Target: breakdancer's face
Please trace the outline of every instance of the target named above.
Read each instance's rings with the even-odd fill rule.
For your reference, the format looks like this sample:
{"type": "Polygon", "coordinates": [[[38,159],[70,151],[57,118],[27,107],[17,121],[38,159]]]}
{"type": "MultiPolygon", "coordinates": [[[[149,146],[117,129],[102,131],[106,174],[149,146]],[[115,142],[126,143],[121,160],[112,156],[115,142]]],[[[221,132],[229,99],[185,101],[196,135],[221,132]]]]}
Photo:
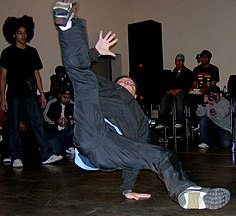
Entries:
{"type": "Polygon", "coordinates": [[[118,84],[125,88],[126,89],[136,98],[137,94],[136,96],[136,87],[134,82],[131,78],[125,77],[122,78],[117,81],[117,85],[118,84]]]}

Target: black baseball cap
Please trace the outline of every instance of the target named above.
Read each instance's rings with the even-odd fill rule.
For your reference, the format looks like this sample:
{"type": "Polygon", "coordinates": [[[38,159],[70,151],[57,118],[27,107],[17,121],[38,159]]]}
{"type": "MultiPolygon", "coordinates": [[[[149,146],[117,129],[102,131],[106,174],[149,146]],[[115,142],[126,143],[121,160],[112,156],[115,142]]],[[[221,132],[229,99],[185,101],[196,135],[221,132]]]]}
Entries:
{"type": "Polygon", "coordinates": [[[200,54],[200,57],[207,56],[210,60],[212,57],[212,53],[211,52],[207,50],[203,50],[200,54]]]}

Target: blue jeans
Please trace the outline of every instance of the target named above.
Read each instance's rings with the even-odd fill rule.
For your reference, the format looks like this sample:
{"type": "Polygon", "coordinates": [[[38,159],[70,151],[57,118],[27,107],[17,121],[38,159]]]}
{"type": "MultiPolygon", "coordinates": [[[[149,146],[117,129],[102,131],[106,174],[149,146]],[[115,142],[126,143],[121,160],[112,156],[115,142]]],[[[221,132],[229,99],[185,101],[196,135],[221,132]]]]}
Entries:
{"type": "Polygon", "coordinates": [[[22,159],[23,157],[22,143],[20,138],[19,129],[19,125],[21,120],[25,117],[22,113],[26,114],[31,124],[36,137],[37,143],[39,144],[41,152],[41,156],[43,161],[47,160],[52,154],[52,151],[48,142],[45,132],[43,128],[43,120],[42,113],[39,107],[39,103],[36,95],[31,97],[25,98],[8,98],[8,111],[10,128],[9,135],[9,141],[11,149],[11,157],[12,161],[16,159],[22,159]]]}
{"type": "Polygon", "coordinates": [[[220,142],[220,146],[223,147],[231,147],[232,141],[232,136],[230,132],[219,127],[209,118],[204,116],[200,118],[200,143],[204,143],[210,146],[212,145],[211,141],[213,140],[211,139],[217,135],[220,137],[217,137],[220,142]]]}
{"type": "Polygon", "coordinates": [[[184,125],[184,105],[185,107],[184,95],[182,91],[180,92],[176,96],[172,96],[168,94],[164,95],[161,101],[161,108],[160,113],[161,123],[166,123],[166,122],[168,118],[169,112],[170,114],[174,101],[176,104],[176,122],[180,124],[184,125]]]}
{"type": "Polygon", "coordinates": [[[73,143],[74,127],[73,125],[70,125],[67,129],[60,131],[57,133],[52,135],[48,135],[48,140],[51,145],[53,149],[54,154],[60,154],[65,150],[70,149],[68,148],[73,147],[73,143]]]}

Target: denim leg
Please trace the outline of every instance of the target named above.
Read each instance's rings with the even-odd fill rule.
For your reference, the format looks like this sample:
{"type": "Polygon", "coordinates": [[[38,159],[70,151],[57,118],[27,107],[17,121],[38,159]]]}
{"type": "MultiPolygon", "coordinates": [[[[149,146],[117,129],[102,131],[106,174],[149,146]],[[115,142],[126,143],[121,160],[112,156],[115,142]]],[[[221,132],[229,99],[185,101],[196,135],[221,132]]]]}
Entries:
{"type": "Polygon", "coordinates": [[[64,135],[64,147],[63,145],[64,149],[63,150],[65,149],[66,150],[74,146],[73,143],[74,128],[73,126],[69,126],[65,134],[64,135]]]}
{"type": "Polygon", "coordinates": [[[73,137],[74,131],[73,133],[74,128],[73,126],[69,126],[65,131],[60,131],[59,133],[51,135],[48,135],[48,141],[49,143],[52,147],[54,154],[58,155],[63,153],[64,151],[65,150],[71,148],[69,147],[73,147],[73,137]]]}
{"type": "Polygon", "coordinates": [[[204,143],[208,145],[210,145],[209,133],[209,129],[211,122],[211,120],[207,117],[204,116],[200,118],[200,143],[204,143]]]}
{"type": "Polygon", "coordinates": [[[21,159],[21,161],[23,156],[22,153],[22,145],[19,132],[19,124],[21,116],[20,112],[21,112],[23,104],[22,99],[14,98],[8,98],[8,115],[10,128],[9,131],[9,142],[11,150],[11,158],[13,162],[16,159],[21,159]]]}
{"type": "Polygon", "coordinates": [[[2,150],[1,154],[3,159],[6,158],[10,158],[11,152],[11,150],[9,140],[9,132],[10,128],[9,127],[9,123],[3,123],[2,128],[2,132],[3,140],[1,144],[2,144],[2,150]]]}
{"type": "Polygon", "coordinates": [[[43,161],[47,160],[52,154],[52,150],[49,143],[48,142],[46,134],[43,127],[43,120],[42,113],[39,107],[39,102],[37,96],[33,96],[26,99],[25,100],[25,104],[28,116],[35,134],[37,141],[37,142],[40,147],[41,152],[42,160],[43,161]]]}
{"type": "Polygon", "coordinates": [[[231,147],[232,143],[232,136],[230,132],[226,130],[220,128],[220,143],[221,147],[226,148],[227,148],[231,147]]]}
{"type": "Polygon", "coordinates": [[[196,109],[197,111],[198,104],[202,104],[203,100],[202,95],[193,95],[189,94],[188,97],[188,102],[190,110],[190,118],[191,126],[196,127],[197,127],[200,122],[199,118],[196,114],[196,109]]]}
{"type": "Polygon", "coordinates": [[[185,104],[184,99],[184,95],[182,91],[180,93],[179,91],[179,95],[178,93],[175,98],[176,104],[176,122],[180,124],[184,125],[184,106],[185,104]]]}
{"type": "Polygon", "coordinates": [[[161,101],[160,115],[160,119],[161,123],[167,123],[168,121],[168,116],[171,111],[171,110],[173,103],[173,97],[171,95],[167,94],[165,95],[164,95],[161,101]]]}
{"type": "Polygon", "coordinates": [[[57,133],[59,134],[48,135],[48,141],[52,148],[53,149],[53,153],[57,155],[61,154],[62,148],[61,149],[62,140],[63,136],[62,133],[57,133]]]}

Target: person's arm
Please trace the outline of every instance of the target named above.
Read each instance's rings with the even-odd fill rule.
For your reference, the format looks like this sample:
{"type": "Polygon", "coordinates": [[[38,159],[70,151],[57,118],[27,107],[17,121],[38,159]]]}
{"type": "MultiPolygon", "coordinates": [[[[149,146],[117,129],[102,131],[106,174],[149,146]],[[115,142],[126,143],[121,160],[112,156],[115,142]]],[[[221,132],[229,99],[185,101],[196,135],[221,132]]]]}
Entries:
{"type": "Polygon", "coordinates": [[[207,106],[209,106],[208,103],[209,99],[208,101],[208,96],[206,95],[204,95],[204,104],[198,105],[198,107],[196,111],[196,115],[199,117],[202,117],[206,115],[207,111],[207,106]]]}
{"type": "Polygon", "coordinates": [[[147,199],[151,197],[151,194],[141,193],[133,192],[133,189],[136,182],[137,176],[139,172],[139,170],[129,170],[125,169],[123,170],[122,171],[122,184],[120,188],[121,191],[124,196],[128,199],[132,199],[136,200],[143,199],[147,199]]]}
{"type": "Polygon", "coordinates": [[[35,70],[35,76],[37,84],[37,88],[38,88],[40,95],[40,99],[42,109],[43,108],[45,107],[47,102],[44,94],[42,80],[39,70],[35,70]]]}
{"type": "Polygon", "coordinates": [[[198,88],[198,75],[196,67],[193,69],[192,76],[192,83],[193,81],[192,89],[194,89],[198,88]]]}
{"type": "Polygon", "coordinates": [[[198,86],[197,82],[194,81],[193,84],[192,89],[196,89],[198,86]]]}
{"type": "Polygon", "coordinates": [[[211,86],[215,86],[217,83],[217,81],[213,81],[215,80],[211,81],[210,87],[211,86]]]}
{"type": "Polygon", "coordinates": [[[212,74],[211,79],[210,86],[216,85],[220,80],[219,69],[217,66],[212,65],[212,74]]]}
{"type": "Polygon", "coordinates": [[[145,115],[146,114],[141,113],[143,114],[140,114],[140,118],[141,117],[139,121],[139,127],[138,131],[139,139],[138,141],[142,143],[147,143],[148,138],[149,134],[149,129],[148,120],[145,115]]]}
{"type": "Polygon", "coordinates": [[[52,106],[54,105],[52,104],[55,104],[57,100],[57,98],[53,98],[55,99],[50,100],[47,104],[43,113],[43,116],[46,123],[50,125],[55,125],[56,123],[56,119],[53,119],[52,114],[52,113],[55,113],[55,111],[53,112],[52,106]]]}
{"type": "Polygon", "coordinates": [[[1,67],[0,72],[0,88],[1,94],[0,92],[1,96],[1,109],[5,112],[7,112],[8,106],[6,99],[6,80],[7,70],[1,67]]]}
{"type": "Polygon", "coordinates": [[[206,115],[207,108],[205,107],[208,105],[203,106],[205,105],[198,105],[198,107],[196,111],[196,115],[199,117],[202,117],[206,115]]]}

